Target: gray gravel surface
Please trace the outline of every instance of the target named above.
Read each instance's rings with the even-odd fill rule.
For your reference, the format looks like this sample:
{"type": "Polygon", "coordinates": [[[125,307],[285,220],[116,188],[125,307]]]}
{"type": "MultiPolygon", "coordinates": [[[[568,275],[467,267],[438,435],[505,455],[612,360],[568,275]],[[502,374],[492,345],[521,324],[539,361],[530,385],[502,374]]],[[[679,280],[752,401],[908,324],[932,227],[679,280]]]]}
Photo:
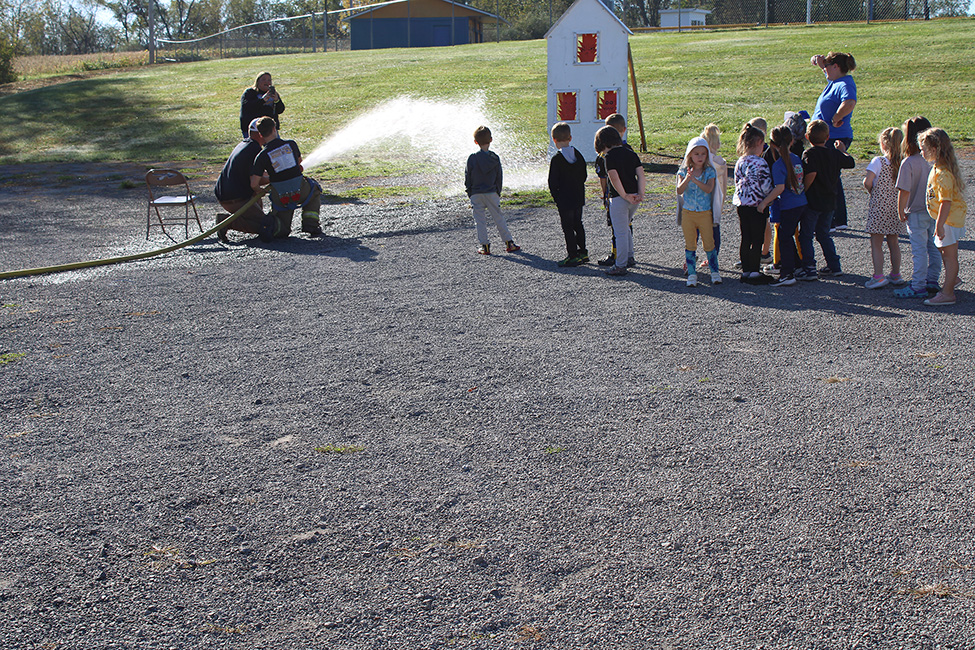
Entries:
{"type": "MultiPolygon", "coordinates": [[[[521,253],[477,256],[469,211],[459,198],[328,205],[325,240],[293,239],[263,245],[238,234],[230,247],[211,239],[162,258],[97,269],[0,282],[0,429],[0,648],[973,648],[975,584],[972,374],[973,245],[963,242],[959,303],[939,310],[862,288],[870,269],[863,194],[849,189],[853,231],[836,237],[846,276],[784,288],[745,286],[731,270],[740,237],[730,207],[722,227],[724,284],[684,287],[680,233],[673,223],[670,178],[661,177],[635,224],[638,267],[625,278],[607,278],[594,266],[559,270],[563,242],[554,209],[508,209],[521,253]]],[[[144,189],[119,187],[137,168],[0,169],[0,255],[3,271],[133,252],[167,244],[159,234],[143,242],[144,189]]],[[[610,233],[594,208],[585,215],[593,257],[606,255],[610,233]]]]}

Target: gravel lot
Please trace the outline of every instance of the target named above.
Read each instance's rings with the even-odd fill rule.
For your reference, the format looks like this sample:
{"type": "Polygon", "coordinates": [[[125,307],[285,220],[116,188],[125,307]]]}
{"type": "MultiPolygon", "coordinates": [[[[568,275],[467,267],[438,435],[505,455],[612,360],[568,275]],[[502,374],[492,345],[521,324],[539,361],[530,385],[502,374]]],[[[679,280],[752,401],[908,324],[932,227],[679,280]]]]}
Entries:
{"type": "MultiPolygon", "coordinates": [[[[478,257],[467,205],[457,198],[336,204],[326,209],[328,239],[260,243],[238,234],[230,247],[210,239],[165,257],[90,270],[0,282],[0,429],[0,648],[975,648],[975,561],[973,491],[973,242],[962,242],[959,303],[939,310],[862,287],[870,272],[860,165],[846,180],[854,230],[836,237],[846,276],[784,288],[746,286],[730,269],[737,256],[738,226],[729,206],[722,229],[724,284],[687,289],[680,271],[682,240],[672,218],[671,177],[654,176],[654,193],[635,223],[638,268],[625,278],[605,278],[596,267],[558,269],[564,250],[554,209],[509,209],[509,222],[523,252],[478,257]]],[[[75,261],[161,247],[161,234],[144,241],[142,166],[0,168],[0,271],[75,261]]],[[[593,205],[585,218],[593,256],[605,256],[611,235],[593,205]]],[[[199,180],[206,221],[215,213],[208,181],[199,180]]]]}

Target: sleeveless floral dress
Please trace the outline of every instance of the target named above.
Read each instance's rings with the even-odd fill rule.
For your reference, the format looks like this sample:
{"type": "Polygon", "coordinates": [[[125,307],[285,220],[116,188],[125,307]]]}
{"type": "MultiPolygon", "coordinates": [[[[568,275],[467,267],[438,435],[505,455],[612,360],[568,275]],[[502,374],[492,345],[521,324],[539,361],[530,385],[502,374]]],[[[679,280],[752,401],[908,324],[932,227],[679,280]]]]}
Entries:
{"type": "Polygon", "coordinates": [[[878,156],[873,161],[880,161],[880,169],[874,180],[873,190],[870,195],[869,204],[865,227],[866,232],[873,234],[893,235],[907,235],[906,222],[900,221],[897,214],[897,192],[891,172],[891,163],[886,157],[878,156]]]}

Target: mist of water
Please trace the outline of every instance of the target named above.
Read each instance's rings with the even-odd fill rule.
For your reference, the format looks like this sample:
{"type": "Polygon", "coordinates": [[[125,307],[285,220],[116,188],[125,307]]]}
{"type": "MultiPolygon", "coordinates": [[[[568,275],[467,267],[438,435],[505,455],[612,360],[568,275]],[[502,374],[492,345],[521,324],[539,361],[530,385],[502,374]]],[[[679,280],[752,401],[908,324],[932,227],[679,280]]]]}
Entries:
{"type": "Polygon", "coordinates": [[[492,129],[493,141],[491,147],[501,158],[504,172],[504,187],[514,189],[540,188],[545,184],[547,164],[544,135],[532,143],[519,142],[501,119],[488,113],[485,97],[481,94],[465,99],[449,101],[401,96],[385,102],[352,120],[348,125],[324,140],[303,160],[306,170],[325,163],[355,160],[389,161],[399,167],[412,168],[422,183],[451,195],[463,192],[463,175],[468,156],[478,149],[473,140],[473,131],[482,124],[492,129]]]}

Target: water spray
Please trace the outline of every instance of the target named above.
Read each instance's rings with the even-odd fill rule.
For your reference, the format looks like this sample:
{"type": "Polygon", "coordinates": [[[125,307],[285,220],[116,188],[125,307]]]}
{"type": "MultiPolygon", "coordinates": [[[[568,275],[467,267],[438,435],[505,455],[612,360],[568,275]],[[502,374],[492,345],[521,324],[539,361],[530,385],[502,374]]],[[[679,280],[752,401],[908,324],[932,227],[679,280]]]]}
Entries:
{"type": "Polygon", "coordinates": [[[385,102],[359,116],[325,140],[302,161],[306,169],[345,158],[352,154],[366,153],[374,160],[399,161],[415,168],[422,174],[431,176],[423,181],[445,191],[449,196],[463,192],[462,179],[467,157],[476,150],[472,134],[479,125],[491,127],[494,140],[491,147],[501,158],[504,169],[504,186],[518,189],[544,187],[547,162],[543,147],[519,141],[504,122],[490,115],[485,108],[486,98],[482,93],[462,100],[439,100],[401,96],[385,102]]]}

